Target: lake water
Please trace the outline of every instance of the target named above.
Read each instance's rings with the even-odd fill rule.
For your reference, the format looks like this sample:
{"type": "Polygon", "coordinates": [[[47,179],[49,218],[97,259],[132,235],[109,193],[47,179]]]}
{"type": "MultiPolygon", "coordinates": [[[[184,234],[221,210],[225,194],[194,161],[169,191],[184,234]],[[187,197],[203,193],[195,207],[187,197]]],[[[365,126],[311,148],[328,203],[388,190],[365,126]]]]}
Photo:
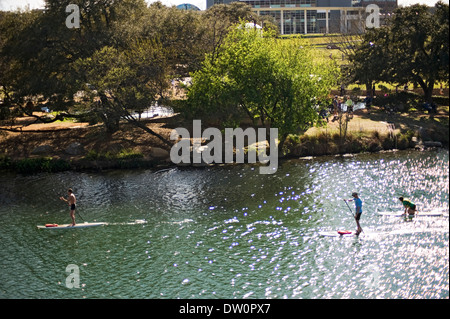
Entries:
{"type": "Polygon", "coordinates": [[[24,176],[0,172],[0,298],[291,298],[449,298],[449,150],[424,152],[411,151],[284,161],[275,175],[259,175],[259,168],[248,165],[205,168],[172,168],[159,171],[145,170],[110,171],[101,173],[73,172],[24,176]],[[49,223],[67,224],[70,220],[67,204],[59,200],[59,196],[65,196],[67,187],[72,187],[78,199],[78,211],[84,220],[108,222],[106,226],[81,229],[55,230],[37,229],[37,225],[49,223]],[[362,226],[365,232],[359,237],[337,238],[320,236],[318,232],[342,229],[356,230],[355,222],[342,198],[350,198],[353,191],[359,192],[363,202],[362,226]],[[397,196],[411,197],[422,210],[440,209],[444,211],[443,217],[420,217],[407,222],[403,218],[378,216],[376,211],[401,210],[397,196]],[[79,287],[68,288],[79,281],[79,287]]]}

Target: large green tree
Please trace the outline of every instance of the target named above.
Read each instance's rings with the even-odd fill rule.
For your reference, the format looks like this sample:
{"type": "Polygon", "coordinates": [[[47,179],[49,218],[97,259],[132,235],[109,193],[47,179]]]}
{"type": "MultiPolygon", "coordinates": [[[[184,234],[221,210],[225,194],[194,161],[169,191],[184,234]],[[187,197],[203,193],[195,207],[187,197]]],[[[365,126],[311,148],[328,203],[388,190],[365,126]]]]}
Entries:
{"type": "Polygon", "coordinates": [[[281,40],[276,38],[271,33],[252,28],[248,29],[242,24],[233,29],[225,39],[217,55],[209,54],[205,60],[202,69],[193,74],[193,83],[188,92],[188,98],[186,106],[194,117],[219,119],[225,123],[238,123],[246,117],[256,122],[261,121],[262,125],[278,128],[281,147],[289,134],[305,130],[318,121],[316,103],[326,100],[329,90],[335,79],[335,68],[325,60],[315,61],[310,49],[303,43],[298,40],[281,40]]]}
{"type": "Polygon", "coordinates": [[[390,68],[387,72],[395,82],[400,83],[411,81],[420,85],[424,92],[425,98],[430,103],[432,99],[432,92],[434,85],[437,81],[448,81],[449,73],[448,74],[449,26],[449,5],[440,2],[435,5],[434,11],[426,6],[416,5],[399,9],[395,13],[390,26],[391,30],[387,45],[387,52],[390,58],[390,68]]]}
{"type": "Polygon", "coordinates": [[[21,87],[19,74],[27,71],[23,69],[18,57],[21,52],[12,51],[10,47],[12,42],[19,37],[19,35],[29,28],[29,25],[33,24],[41,13],[35,12],[24,12],[20,13],[14,12],[0,12],[0,90],[1,88],[0,96],[4,102],[0,106],[1,119],[6,119],[13,115],[10,111],[11,107],[14,103],[16,96],[14,93],[16,89],[21,87]]]}

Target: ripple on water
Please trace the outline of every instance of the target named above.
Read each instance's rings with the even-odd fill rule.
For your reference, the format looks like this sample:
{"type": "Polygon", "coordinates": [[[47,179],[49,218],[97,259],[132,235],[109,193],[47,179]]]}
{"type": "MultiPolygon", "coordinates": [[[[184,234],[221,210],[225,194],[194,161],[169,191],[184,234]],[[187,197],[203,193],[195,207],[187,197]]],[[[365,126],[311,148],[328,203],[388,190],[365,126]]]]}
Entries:
{"type": "Polygon", "coordinates": [[[420,218],[407,222],[400,218],[380,217],[375,212],[401,209],[397,196],[408,196],[424,208],[440,208],[448,211],[448,151],[433,152],[404,152],[360,155],[349,158],[324,158],[283,163],[275,175],[260,175],[251,166],[243,166],[201,169],[173,169],[157,172],[145,170],[108,172],[100,174],[72,173],[49,174],[26,177],[0,176],[0,265],[0,295],[5,297],[88,298],[387,298],[448,298],[449,257],[448,234],[448,216],[420,218]],[[107,221],[108,225],[99,229],[81,229],[57,233],[37,230],[36,225],[48,222],[67,222],[67,207],[57,199],[66,188],[69,180],[78,195],[80,211],[84,219],[107,221]],[[353,191],[359,192],[364,204],[362,226],[371,235],[358,238],[325,238],[318,235],[319,231],[355,228],[354,220],[342,198],[350,198],[353,191]],[[66,268],[69,263],[80,266],[81,288],[77,290],[65,288],[66,268]]]}

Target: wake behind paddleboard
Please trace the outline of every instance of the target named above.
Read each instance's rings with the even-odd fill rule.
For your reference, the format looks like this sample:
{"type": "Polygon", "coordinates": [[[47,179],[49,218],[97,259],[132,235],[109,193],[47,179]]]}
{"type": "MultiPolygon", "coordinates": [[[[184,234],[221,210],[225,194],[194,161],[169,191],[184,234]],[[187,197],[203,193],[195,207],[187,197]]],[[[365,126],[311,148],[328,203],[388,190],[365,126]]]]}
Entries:
{"type": "Polygon", "coordinates": [[[326,237],[341,237],[356,236],[356,232],[354,232],[345,230],[343,231],[335,231],[323,232],[319,232],[319,235],[326,237]]]}
{"type": "Polygon", "coordinates": [[[102,226],[108,224],[104,222],[93,222],[95,223],[83,222],[85,223],[80,223],[73,226],[70,224],[60,224],[62,225],[54,224],[47,224],[43,226],[41,225],[36,226],[40,229],[65,229],[84,228],[89,227],[102,226]]]}
{"type": "MultiPolygon", "coordinates": [[[[430,211],[420,211],[415,214],[410,216],[413,217],[436,217],[443,216],[443,212],[439,210],[432,210],[430,211]]],[[[391,212],[393,211],[388,211],[386,212],[377,212],[378,215],[385,216],[401,217],[402,216],[409,216],[411,215],[404,215],[404,211],[397,211],[391,212]]]]}

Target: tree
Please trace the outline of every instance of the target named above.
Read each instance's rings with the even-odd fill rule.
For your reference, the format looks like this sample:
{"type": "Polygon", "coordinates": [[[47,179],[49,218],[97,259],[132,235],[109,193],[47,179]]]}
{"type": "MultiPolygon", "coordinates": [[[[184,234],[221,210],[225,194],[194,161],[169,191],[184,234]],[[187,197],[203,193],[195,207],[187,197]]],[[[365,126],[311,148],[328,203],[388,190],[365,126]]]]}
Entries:
{"type": "Polygon", "coordinates": [[[113,42],[119,43],[117,30],[121,22],[132,17],[139,23],[138,17],[146,7],[145,0],[126,0],[122,1],[106,0],[89,1],[85,0],[46,0],[45,10],[26,13],[15,13],[18,17],[15,26],[19,31],[4,44],[2,52],[3,57],[15,62],[18,66],[17,72],[11,80],[15,84],[12,90],[16,104],[23,104],[29,96],[40,97],[40,101],[46,103],[54,109],[67,109],[67,105],[73,105],[73,94],[79,90],[75,85],[77,74],[73,73],[72,63],[81,58],[89,57],[97,50],[113,42]],[[68,29],[65,23],[68,14],[65,10],[68,4],[77,4],[80,9],[80,29],[68,29]],[[30,21],[19,22],[30,15],[34,18],[30,21]]]}
{"type": "Polygon", "coordinates": [[[187,10],[179,10],[175,6],[169,7],[165,6],[160,2],[155,2],[150,5],[146,14],[146,20],[141,35],[144,38],[158,39],[166,51],[168,58],[168,63],[171,67],[171,74],[172,78],[184,77],[189,76],[189,72],[192,72],[198,69],[208,48],[205,44],[206,33],[208,32],[208,25],[205,24],[202,12],[187,10]]]}
{"type": "Polygon", "coordinates": [[[432,102],[432,92],[434,85],[437,81],[448,81],[448,42],[449,16],[448,5],[438,2],[433,13],[428,6],[418,5],[402,8],[396,11],[390,25],[391,30],[389,38],[393,44],[386,43],[388,46],[388,53],[391,59],[390,64],[393,67],[387,72],[396,83],[404,83],[410,81],[418,84],[423,89],[426,101],[432,102]]]}
{"type": "Polygon", "coordinates": [[[84,75],[80,80],[79,87],[85,86],[85,92],[89,93],[88,98],[84,99],[82,103],[87,104],[88,109],[96,113],[105,124],[108,132],[112,133],[118,130],[121,119],[125,119],[160,139],[167,144],[171,143],[132,116],[133,111],[142,111],[152,103],[168,86],[167,76],[166,55],[160,42],[148,40],[135,40],[127,50],[120,50],[113,47],[107,46],[97,51],[90,57],[78,60],[75,65],[77,72],[84,75]]]}
{"type": "Polygon", "coordinates": [[[208,50],[211,54],[211,58],[215,59],[220,51],[219,50],[231,27],[242,21],[250,21],[253,17],[254,13],[251,11],[251,7],[245,3],[236,1],[229,4],[216,4],[209,8],[205,13],[205,24],[209,27],[205,44],[208,48],[208,50]]]}
{"type": "Polygon", "coordinates": [[[439,1],[433,9],[423,5],[415,5],[396,9],[392,18],[388,21],[386,26],[367,32],[364,36],[364,40],[359,48],[351,58],[357,79],[364,81],[365,76],[364,71],[372,73],[377,76],[372,80],[383,81],[400,84],[411,82],[419,85],[422,88],[426,102],[432,102],[432,91],[435,84],[440,81],[448,83],[449,73],[449,6],[439,1]]]}
{"type": "MultiPolygon", "coordinates": [[[[141,39],[143,22],[146,18],[147,6],[144,0],[126,0],[122,1],[106,0],[89,1],[85,0],[47,0],[45,11],[39,11],[11,13],[11,22],[0,23],[0,29],[10,31],[11,36],[2,36],[0,42],[0,66],[7,71],[1,82],[9,103],[42,122],[56,121],[66,116],[77,117],[80,110],[86,110],[87,103],[78,102],[74,97],[77,92],[84,89],[97,99],[103,109],[103,113],[89,104],[87,109],[99,115],[110,133],[118,129],[120,117],[127,113],[118,112],[117,104],[121,104],[124,110],[138,110],[148,106],[155,96],[155,86],[149,87],[149,78],[155,79],[163,73],[150,65],[142,65],[147,61],[153,62],[153,53],[157,51],[147,50],[148,46],[145,42],[137,43],[134,38],[141,39]],[[31,98],[36,104],[43,103],[48,107],[62,112],[52,119],[38,116],[24,106],[31,98]],[[66,8],[67,4],[77,4],[80,10],[80,28],[70,29],[66,27],[66,8]],[[86,88],[89,80],[98,87],[97,94],[86,88]],[[113,72],[121,70],[124,79],[113,78],[113,72]],[[89,70],[82,68],[91,63],[89,70]],[[98,79],[105,75],[103,82],[98,79]],[[113,60],[111,53],[117,54],[113,60]],[[153,75],[147,74],[156,71],[153,75]],[[129,87],[134,84],[134,88],[129,87]]],[[[158,56],[159,61],[165,61],[165,57],[158,56]]],[[[161,67],[162,63],[157,63],[157,68],[161,67]]]]}
{"type": "MultiPolygon", "coordinates": [[[[85,117],[85,113],[94,114],[103,122],[109,133],[115,132],[119,127],[121,119],[125,119],[153,134],[146,126],[130,117],[131,111],[142,111],[157,99],[164,104],[168,102],[166,89],[171,79],[187,76],[200,68],[207,52],[213,52],[214,57],[231,25],[243,18],[250,19],[252,13],[249,7],[241,3],[218,7],[205,13],[179,10],[174,7],[169,8],[156,1],[149,8],[144,0],[46,0],[45,11],[20,12],[9,14],[0,23],[0,69],[2,73],[0,81],[5,99],[11,105],[42,122],[54,121],[66,117],[85,117]],[[61,113],[55,118],[39,117],[23,106],[31,100],[61,113]],[[79,6],[80,28],[68,28],[66,22],[68,15],[65,8],[70,4],[79,6]]],[[[10,110],[3,106],[1,110],[10,110]]]]}
{"type": "Polygon", "coordinates": [[[212,53],[208,55],[203,64],[202,69],[193,74],[193,83],[188,92],[188,98],[186,105],[192,117],[211,118],[227,123],[239,123],[243,118],[248,117],[256,123],[260,120],[263,126],[277,127],[279,131],[279,138],[281,147],[289,134],[304,131],[319,120],[316,107],[317,102],[326,100],[335,77],[335,68],[323,61],[315,61],[309,48],[298,39],[286,40],[277,39],[267,32],[262,32],[257,29],[246,29],[243,24],[231,30],[215,58],[212,53]]]}
{"type": "Polygon", "coordinates": [[[16,78],[15,76],[20,69],[20,65],[14,57],[7,52],[6,45],[31,23],[37,18],[36,12],[25,12],[21,13],[13,12],[0,12],[0,90],[0,97],[3,103],[0,103],[0,119],[11,119],[12,115],[10,109],[13,102],[14,87],[17,87],[16,78]]]}
{"type": "Polygon", "coordinates": [[[385,75],[386,67],[386,61],[379,58],[384,54],[383,47],[380,43],[387,36],[386,34],[387,28],[381,29],[368,29],[365,34],[361,36],[361,41],[359,45],[353,43],[351,49],[347,50],[349,63],[347,71],[350,77],[347,81],[351,83],[358,82],[366,86],[366,92],[372,96],[372,87],[374,81],[391,81],[391,78],[385,75]]]}

